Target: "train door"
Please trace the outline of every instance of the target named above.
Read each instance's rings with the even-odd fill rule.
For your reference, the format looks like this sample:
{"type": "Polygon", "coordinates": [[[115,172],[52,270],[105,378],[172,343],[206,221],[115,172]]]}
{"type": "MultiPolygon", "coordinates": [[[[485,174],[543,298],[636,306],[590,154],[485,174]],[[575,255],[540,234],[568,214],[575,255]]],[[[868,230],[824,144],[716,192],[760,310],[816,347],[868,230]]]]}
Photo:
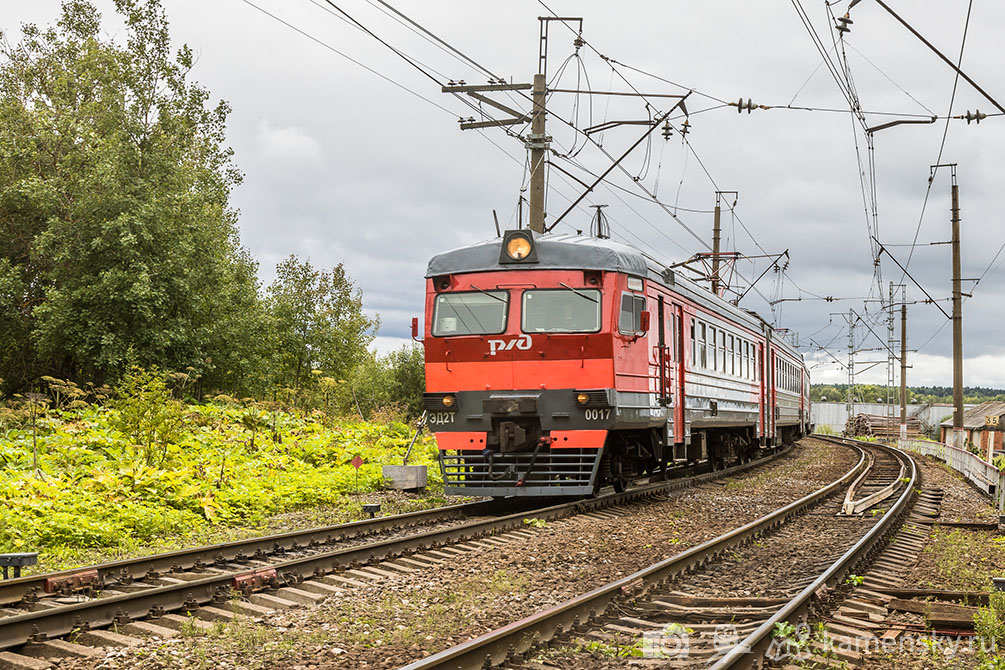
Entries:
{"type": "Polygon", "coordinates": [[[673,378],[673,340],[674,336],[673,317],[667,307],[664,296],[660,295],[658,301],[657,313],[658,325],[658,339],[656,357],[658,364],[658,398],[660,407],[673,407],[673,378]]]}
{"type": "Polygon", "coordinates": [[[778,412],[777,395],[776,362],[776,358],[770,344],[766,348],[766,368],[765,377],[768,390],[769,428],[769,434],[770,444],[774,447],[777,443],[777,416],[778,412]]]}
{"type": "Polygon", "coordinates": [[[800,366],[799,371],[799,434],[804,432],[805,421],[804,418],[806,412],[804,390],[805,389],[804,372],[800,366]]]}
{"type": "Polygon", "coordinates": [[[681,444],[685,443],[685,430],[684,407],[685,403],[684,382],[684,349],[685,345],[683,307],[678,304],[671,304],[670,310],[672,341],[673,363],[671,370],[672,388],[675,401],[673,406],[674,426],[674,443],[681,444]]]}
{"type": "Polygon", "coordinates": [[[771,401],[770,392],[770,386],[767,381],[766,352],[767,348],[766,343],[756,343],[756,349],[755,362],[759,379],[760,403],[760,426],[762,442],[762,446],[767,446],[769,442],[771,432],[770,419],[770,405],[771,401]]]}

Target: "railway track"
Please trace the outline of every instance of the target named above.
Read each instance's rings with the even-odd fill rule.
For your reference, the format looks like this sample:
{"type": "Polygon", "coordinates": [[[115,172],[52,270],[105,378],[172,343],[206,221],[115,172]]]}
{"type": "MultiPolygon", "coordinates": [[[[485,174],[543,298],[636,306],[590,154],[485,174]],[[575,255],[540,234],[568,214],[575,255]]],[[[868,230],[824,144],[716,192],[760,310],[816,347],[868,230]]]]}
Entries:
{"type": "MultiPolygon", "coordinates": [[[[917,467],[907,454],[880,445],[839,440],[861,453],[857,464],[838,479],[803,498],[750,523],[605,586],[406,666],[402,670],[463,669],[498,667],[526,670],[547,667],[612,667],[624,662],[619,655],[640,655],[663,659],[673,667],[754,668],[768,656],[778,658],[788,653],[829,663],[837,654],[820,641],[798,635],[797,628],[813,611],[820,614],[831,601],[860,581],[851,570],[862,570],[908,509],[918,483],[917,467]],[[868,507],[847,513],[845,502],[858,503],[868,499],[868,507]],[[843,502],[839,495],[847,489],[850,493],[843,502]]],[[[849,653],[836,661],[854,662],[857,657],[849,653]]]]}
{"type": "Polygon", "coordinates": [[[48,668],[48,658],[67,656],[91,656],[102,653],[96,647],[131,646],[143,635],[173,636],[183,625],[201,627],[205,620],[228,619],[241,615],[254,617],[297,604],[313,604],[367,579],[411,571],[456,556],[450,544],[467,541],[498,543],[520,539],[527,515],[547,521],[577,514],[605,514],[604,510],[685,489],[769,462],[765,459],[719,471],[646,484],[627,491],[537,508],[526,506],[503,514],[489,501],[429,510],[122,561],[77,570],[31,576],[0,583],[0,668],[48,668]]]}

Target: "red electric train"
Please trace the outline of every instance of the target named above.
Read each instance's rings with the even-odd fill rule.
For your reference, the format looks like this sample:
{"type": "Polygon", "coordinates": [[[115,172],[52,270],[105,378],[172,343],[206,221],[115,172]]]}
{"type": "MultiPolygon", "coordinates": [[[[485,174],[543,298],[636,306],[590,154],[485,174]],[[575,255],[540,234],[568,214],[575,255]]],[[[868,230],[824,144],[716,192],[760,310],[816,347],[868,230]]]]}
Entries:
{"type": "Polygon", "coordinates": [[[800,354],[755,313],[744,311],[669,270],[656,267],[638,249],[606,239],[511,230],[498,238],[434,256],[428,265],[424,330],[427,422],[437,439],[446,494],[493,496],[589,495],[608,484],[620,491],[634,478],[704,461],[715,469],[756,457],[758,452],[810,433],[809,375],[800,354]]]}

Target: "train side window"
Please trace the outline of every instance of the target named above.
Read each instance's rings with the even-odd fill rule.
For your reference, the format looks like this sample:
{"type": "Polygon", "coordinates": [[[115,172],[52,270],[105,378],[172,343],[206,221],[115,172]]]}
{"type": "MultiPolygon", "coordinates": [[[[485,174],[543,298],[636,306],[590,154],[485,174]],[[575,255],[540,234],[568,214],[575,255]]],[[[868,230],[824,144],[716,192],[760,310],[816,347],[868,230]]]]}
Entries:
{"type": "Polygon", "coordinates": [[[644,296],[628,293],[623,293],[622,298],[619,317],[619,332],[628,335],[638,335],[641,331],[641,313],[646,310],[646,300],[644,296]]]}
{"type": "Polygon", "coordinates": [[[619,331],[624,334],[634,334],[634,319],[633,312],[634,302],[632,294],[624,293],[622,296],[619,319],[619,331]]]}
{"type": "Polygon", "coordinates": [[[698,347],[699,351],[699,359],[701,368],[707,369],[707,357],[706,334],[706,325],[703,323],[699,323],[698,347]]]}
{"type": "Polygon", "coordinates": [[[697,367],[697,354],[696,331],[696,325],[694,320],[692,318],[690,330],[691,354],[691,363],[692,367],[697,367]]]}
{"type": "Polygon", "coordinates": [[[673,360],[677,360],[679,356],[682,357],[682,351],[678,352],[678,348],[682,334],[679,330],[679,320],[677,315],[673,314],[670,319],[670,322],[672,335],[671,339],[672,343],[672,350],[671,357],[673,360]]]}
{"type": "Polygon", "coordinates": [[[726,332],[723,330],[719,330],[719,357],[722,362],[722,365],[720,369],[721,372],[726,373],[726,332]]]}
{"type": "Polygon", "coordinates": [[[717,329],[710,326],[708,332],[708,355],[710,359],[709,370],[718,371],[718,362],[719,358],[717,350],[717,329]]]}
{"type": "Polygon", "coordinates": [[[730,335],[730,349],[729,353],[730,361],[730,374],[736,377],[737,375],[737,339],[730,335]]]}
{"type": "Polygon", "coordinates": [[[674,327],[674,315],[670,314],[667,318],[666,327],[668,331],[668,336],[666,339],[665,345],[668,350],[667,358],[670,360],[676,358],[676,330],[674,327]]]}

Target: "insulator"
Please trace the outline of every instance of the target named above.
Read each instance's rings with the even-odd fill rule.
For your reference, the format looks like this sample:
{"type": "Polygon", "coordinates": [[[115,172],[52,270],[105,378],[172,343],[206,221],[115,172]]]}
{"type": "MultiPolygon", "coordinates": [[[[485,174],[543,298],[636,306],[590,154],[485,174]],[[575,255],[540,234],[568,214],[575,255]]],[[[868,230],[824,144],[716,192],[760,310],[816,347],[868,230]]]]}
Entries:
{"type": "Polygon", "coordinates": [[[987,116],[986,114],[982,113],[978,110],[972,113],[968,110],[964,117],[969,125],[971,121],[975,121],[979,124],[981,120],[985,119],[987,116]]]}
{"type": "Polygon", "coordinates": [[[680,132],[682,136],[688,134],[689,132],[690,126],[689,122],[686,118],[682,124],[682,126],[680,132]]]}
{"type": "Polygon", "coordinates": [[[662,134],[665,140],[669,140],[672,135],[672,128],[668,120],[666,120],[662,128],[662,134]]]}
{"type": "Polygon", "coordinates": [[[854,23],[850,18],[848,14],[844,14],[846,15],[837,18],[837,22],[835,25],[836,30],[842,33],[847,33],[851,31],[850,25],[854,23]]]}
{"type": "Polygon", "coordinates": [[[577,36],[574,40],[573,45],[574,43],[574,46],[577,50],[581,48],[581,47],[585,45],[585,42],[581,37],[577,36]]]}

